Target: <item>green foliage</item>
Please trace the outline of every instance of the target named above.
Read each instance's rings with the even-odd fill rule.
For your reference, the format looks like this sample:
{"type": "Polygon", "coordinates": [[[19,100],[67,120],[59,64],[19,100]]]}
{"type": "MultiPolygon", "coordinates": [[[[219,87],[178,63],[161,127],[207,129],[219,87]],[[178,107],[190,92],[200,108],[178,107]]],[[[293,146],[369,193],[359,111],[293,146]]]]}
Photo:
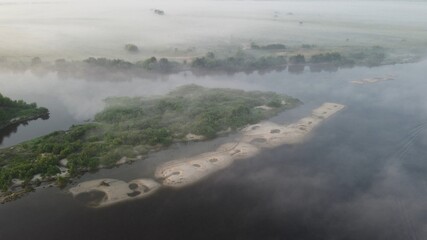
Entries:
{"type": "Polygon", "coordinates": [[[55,182],[58,187],[62,189],[63,188],[65,188],[69,181],[69,179],[65,177],[57,176],[59,177],[57,177],[55,182]]]}
{"type": "Polygon", "coordinates": [[[148,70],[152,70],[155,66],[157,64],[157,60],[156,57],[152,56],[154,57],[152,57],[141,62],[138,62],[137,65],[139,65],[143,67],[144,69],[148,70]]]}
{"type": "Polygon", "coordinates": [[[268,102],[267,105],[267,106],[275,108],[279,108],[282,104],[282,99],[278,98],[274,98],[268,102]]]}
{"type": "Polygon", "coordinates": [[[48,114],[48,109],[41,107],[38,108],[36,103],[29,104],[21,100],[13,100],[0,94],[0,129],[10,124],[22,122],[48,114]]]}
{"type": "Polygon", "coordinates": [[[133,63],[129,62],[119,59],[96,58],[95,58],[91,57],[83,61],[85,63],[89,65],[89,67],[102,67],[111,69],[120,70],[129,69],[133,67],[133,63]]]}
{"type": "Polygon", "coordinates": [[[196,58],[192,61],[191,66],[192,68],[200,70],[215,71],[221,71],[234,73],[235,72],[250,72],[258,70],[259,71],[282,68],[282,67],[286,66],[287,62],[286,58],[282,56],[272,56],[262,57],[256,58],[252,56],[244,54],[243,52],[237,52],[234,56],[223,59],[217,59],[213,53],[209,53],[205,56],[196,58]]]}
{"type": "Polygon", "coordinates": [[[251,47],[252,49],[263,50],[282,50],[286,49],[286,46],[283,44],[276,43],[264,45],[258,45],[255,43],[251,43],[251,47]]]}
{"type": "Polygon", "coordinates": [[[314,70],[320,70],[324,69],[324,70],[337,68],[340,67],[348,66],[352,66],[356,63],[355,62],[352,58],[350,58],[343,56],[339,53],[335,52],[330,52],[328,53],[322,53],[313,55],[310,59],[311,69],[314,70]]]}
{"type": "Polygon", "coordinates": [[[342,57],[339,53],[333,52],[331,53],[327,53],[323,54],[323,53],[313,55],[310,60],[311,63],[339,63],[341,62],[343,58],[342,57]]]}
{"type": "Polygon", "coordinates": [[[141,67],[146,70],[151,71],[153,71],[163,73],[168,73],[178,68],[178,64],[176,62],[172,62],[170,61],[166,58],[161,58],[158,60],[154,56],[143,61],[140,61],[135,64],[136,67],[141,67]]]}
{"type": "Polygon", "coordinates": [[[359,51],[354,52],[349,55],[350,58],[354,60],[357,64],[367,66],[377,66],[382,65],[386,58],[386,49],[379,46],[375,46],[367,49],[363,49],[359,51]]]}

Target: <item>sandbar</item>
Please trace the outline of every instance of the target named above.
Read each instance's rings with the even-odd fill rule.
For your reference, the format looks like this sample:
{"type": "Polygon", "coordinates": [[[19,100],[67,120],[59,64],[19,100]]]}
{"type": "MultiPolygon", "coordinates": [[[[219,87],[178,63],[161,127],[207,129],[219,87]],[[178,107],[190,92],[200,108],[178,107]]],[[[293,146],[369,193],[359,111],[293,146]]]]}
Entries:
{"type": "Polygon", "coordinates": [[[144,198],[155,192],[161,185],[152,179],[137,179],[127,182],[115,179],[110,179],[100,179],[83,182],[74,187],[69,189],[74,197],[87,198],[85,200],[90,207],[103,207],[112,205],[120,202],[144,198]]]}

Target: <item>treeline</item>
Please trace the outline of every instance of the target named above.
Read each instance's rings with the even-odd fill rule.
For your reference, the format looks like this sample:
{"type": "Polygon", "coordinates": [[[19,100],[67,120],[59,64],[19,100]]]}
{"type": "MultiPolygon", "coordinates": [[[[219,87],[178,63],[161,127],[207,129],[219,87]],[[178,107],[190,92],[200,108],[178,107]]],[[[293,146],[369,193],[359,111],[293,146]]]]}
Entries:
{"type": "MultiPolygon", "coordinates": [[[[278,55],[260,56],[255,56],[243,51],[238,51],[233,55],[226,57],[217,57],[214,53],[210,52],[202,57],[197,57],[189,61],[178,62],[169,60],[168,58],[159,58],[153,57],[135,62],[131,62],[119,59],[96,58],[92,57],[81,61],[67,61],[63,59],[56,60],[54,64],[43,63],[41,59],[36,57],[32,60],[30,64],[16,63],[15,65],[4,60],[0,62],[0,66],[6,66],[21,72],[30,69],[37,74],[45,74],[52,71],[57,72],[60,77],[68,78],[71,77],[76,78],[108,80],[130,80],[135,77],[156,78],[160,75],[177,73],[183,71],[192,71],[198,74],[202,74],[223,73],[232,74],[240,72],[251,73],[255,71],[266,72],[273,70],[283,71],[288,67],[290,72],[293,69],[305,69],[300,65],[308,65],[312,70],[335,69],[343,67],[362,66],[378,66],[386,63],[387,56],[385,48],[376,46],[371,48],[365,48],[358,50],[354,50],[347,53],[327,52],[304,56],[303,54],[298,54],[287,56],[278,55]]],[[[265,45],[259,45],[252,43],[251,48],[257,50],[269,50],[274,51],[285,50],[286,46],[278,43],[265,45]]],[[[307,45],[306,48],[310,47],[312,45],[307,45]]]]}
{"type": "Polygon", "coordinates": [[[255,43],[251,43],[251,49],[260,50],[282,50],[286,49],[286,45],[278,43],[269,44],[265,45],[259,45],[255,43]]]}
{"type": "Polygon", "coordinates": [[[225,58],[216,58],[215,53],[209,52],[203,57],[199,57],[194,59],[191,64],[191,69],[198,71],[202,70],[207,71],[225,72],[230,73],[243,72],[250,73],[256,71],[281,70],[285,70],[287,63],[287,59],[283,56],[276,56],[258,57],[258,58],[245,54],[242,52],[237,52],[234,56],[225,58]]]}
{"type": "Polygon", "coordinates": [[[55,62],[54,66],[51,66],[51,70],[56,71],[58,75],[65,78],[74,77],[87,79],[118,80],[129,80],[135,77],[144,77],[151,78],[158,74],[165,74],[176,73],[183,70],[183,65],[177,62],[170,61],[166,58],[157,59],[155,56],[148,59],[134,63],[120,59],[96,58],[92,57],[81,61],[75,61],[69,62],[62,59],[55,62]]]}
{"type": "Polygon", "coordinates": [[[22,100],[13,100],[0,94],[0,129],[1,129],[11,124],[17,123],[28,120],[48,114],[48,109],[41,107],[37,107],[36,103],[29,104],[22,100]]]}

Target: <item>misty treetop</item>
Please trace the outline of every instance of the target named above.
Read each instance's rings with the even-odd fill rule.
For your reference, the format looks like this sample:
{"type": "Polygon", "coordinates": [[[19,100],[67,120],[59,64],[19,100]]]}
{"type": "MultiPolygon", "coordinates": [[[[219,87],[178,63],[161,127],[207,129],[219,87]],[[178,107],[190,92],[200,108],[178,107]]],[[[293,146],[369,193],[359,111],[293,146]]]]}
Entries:
{"type": "Polygon", "coordinates": [[[252,42],[250,46],[251,46],[251,49],[262,50],[282,50],[286,49],[286,45],[278,43],[274,43],[265,45],[259,45],[253,42],[252,42]]]}
{"type": "Polygon", "coordinates": [[[217,58],[214,53],[210,52],[203,57],[198,57],[193,60],[191,64],[192,69],[197,70],[212,71],[232,73],[241,72],[245,72],[250,73],[256,71],[280,70],[286,68],[287,58],[283,56],[267,56],[255,57],[245,53],[242,51],[238,51],[235,55],[225,58],[217,58]]]}
{"type": "Polygon", "coordinates": [[[161,149],[175,142],[188,141],[186,135],[190,133],[201,135],[208,139],[213,138],[221,131],[234,130],[270,117],[280,112],[294,107],[300,104],[299,100],[288,96],[271,92],[262,92],[256,91],[248,92],[240,90],[214,88],[210,89],[194,85],[189,85],[178,88],[166,95],[152,98],[131,97],[116,97],[106,99],[106,108],[95,116],[94,122],[71,127],[68,131],[59,131],[18,145],[12,148],[0,150],[0,187],[6,191],[12,180],[16,178],[25,180],[28,184],[36,173],[48,178],[54,178],[59,171],[60,160],[67,158],[69,173],[73,176],[90,169],[96,169],[100,166],[114,166],[122,157],[133,158],[146,155],[150,151],[161,149]],[[271,107],[263,109],[255,107],[265,105],[271,107]]]}

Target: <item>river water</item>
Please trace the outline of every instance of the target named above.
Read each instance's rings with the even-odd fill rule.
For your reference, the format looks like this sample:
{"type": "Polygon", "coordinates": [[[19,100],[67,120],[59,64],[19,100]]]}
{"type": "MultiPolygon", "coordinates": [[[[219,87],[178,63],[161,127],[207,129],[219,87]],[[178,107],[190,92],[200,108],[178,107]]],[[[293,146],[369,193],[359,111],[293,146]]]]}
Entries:
{"type": "MultiPolygon", "coordinates": [[[[146,96],[166,93],[177,86],[193,83],[211,87],[227,87],[248,90],[266,90],[289,94],[303,101],[304,105],[274,118],[276,122],[291,122],[308,114],[314,108],[325,102],[334,102],[346,105],[345,109],[323,123],[303,144],[282,147],[264,152],[256,157],[238,162],[195,185],[177,190],[164,188],[149,198],[125,203],[102,209],[90,209],[72,198],[67,191],[54,188],[40,189],[19,200],[0,206],[0,239],[427,239],[427,162],[425,157],[427,152],[427,93],[427,84],[424,75],[427,66],[425,62],[369,68],[360,67],[330,72],[311,72],[307,70],[300,74],[278,72],[197,77],[188,72],[154,80],[137,79],[121,82],[90,81],[78,79],[59,79],[54,75],[39,77],[30,74],[0,74],[0,88],[3,95],[35,102],[52,110],[50,119],[33,121],[26,126],[18,127],[17,132],[4,136],[1,147],[6,147],[89,119],[103,107],[102,99],[111,96],[146,96]],[[363,85],[353,85],[350,80],[393,74],[395,80],[363,85]]],[[[189,156],[212,149],[233,136],[209,142],[173,146],[168,150],[153,154],[148,159],[118,168],[87,174],[76,182],[106,177],[126,180],[152,176],[156,164],[181,156],[189,156]]]]}

